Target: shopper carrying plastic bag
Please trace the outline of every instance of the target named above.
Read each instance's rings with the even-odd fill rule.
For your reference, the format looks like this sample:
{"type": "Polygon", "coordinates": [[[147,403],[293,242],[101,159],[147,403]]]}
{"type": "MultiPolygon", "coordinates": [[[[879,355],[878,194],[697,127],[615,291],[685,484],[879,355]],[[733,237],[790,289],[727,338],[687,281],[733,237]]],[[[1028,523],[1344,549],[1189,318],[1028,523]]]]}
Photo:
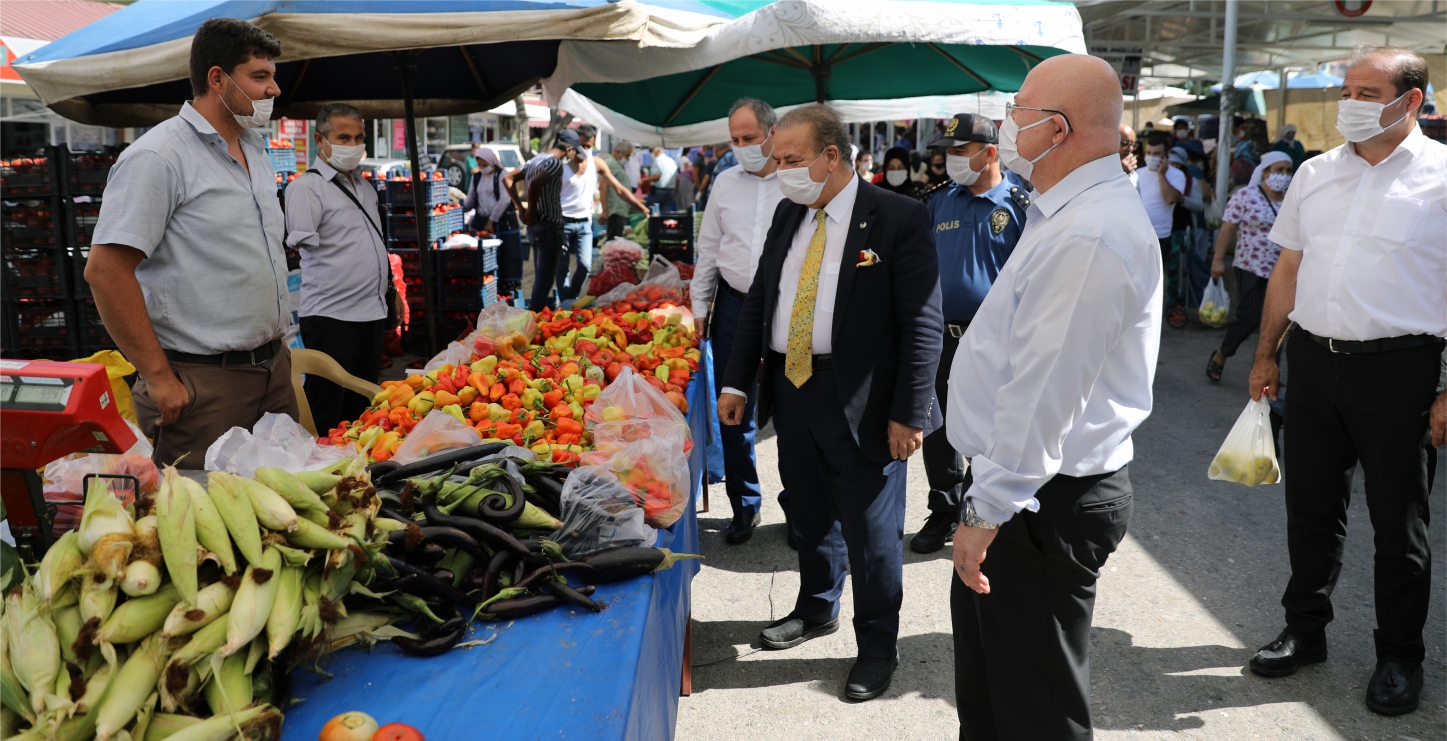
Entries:
{"type": "Polygon", "coordinates": [[[1230,307],[1230,299],[1222,278],[1213,278],[1206,286],[1198,312],[1199,320],[1206,326],[1214,328],[1226,326],[1230,307]]]}
{"type": "Polygon", "coordinates": [[[1208,472],[1209,479],[1236,482],[1252,487],[1264,484],[1273,484],[1281,482],[1281,472],[1276,457],[1269,417],[1270,407],[1264,394],[1262,400],[1250,401],[1237,420],[1209,467],[1208,472]]]}

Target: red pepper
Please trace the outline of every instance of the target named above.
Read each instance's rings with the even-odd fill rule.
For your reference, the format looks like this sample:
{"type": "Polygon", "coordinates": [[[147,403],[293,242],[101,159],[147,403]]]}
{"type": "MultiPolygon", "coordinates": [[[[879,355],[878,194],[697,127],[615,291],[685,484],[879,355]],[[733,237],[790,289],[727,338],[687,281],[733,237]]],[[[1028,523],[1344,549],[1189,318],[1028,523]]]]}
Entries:
{"type": "Polygon", "coordinates": [[[511,380],[508,385],[508,390],[513,394],[521,395],[528,386],[526,380],[520,377],[518,377],[511,380]]]}
{"type": "Polygon", "coordinates": [[[556,389],[545,392],[543,395],[543,401],[545,408],[552,409],[558,406],[563,396],[563,391],[556,389]]]}
{"type": "Polygon", "coordinates": [[[443,375],[438,380],[437,384],[434,385],[433,390],[436,391],[438,390],[445,391],[450,394],[455,394],[457,389],[450,375],[443,375]]]}
{"type": "Polygon", "coordinates": [[[378,426],[380,426],[382,430],[386,431],[390,431],[393,426],[392,420],[386,417],[382,417],[378,422],[378,426]]]}
{"type": "Polygon", "coordinates": [[[518,410],[521,406],[521,402],[519,396],[516,394],[510,393],[501,397],[501,399],[498,403],[506,409],[513,410],[518,410]]]}

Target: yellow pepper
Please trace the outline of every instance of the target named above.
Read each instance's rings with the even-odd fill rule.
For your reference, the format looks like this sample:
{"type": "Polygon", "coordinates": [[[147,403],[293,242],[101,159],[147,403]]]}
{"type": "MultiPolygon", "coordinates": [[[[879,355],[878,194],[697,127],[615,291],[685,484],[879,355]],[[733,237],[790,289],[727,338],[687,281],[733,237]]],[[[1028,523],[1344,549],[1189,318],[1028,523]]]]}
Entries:
{"type": "Polygon", "coordinates": [[[666,382],[669,376],[669,366],[661,364],[654,370],[654,376],[666,382]]]}
{"type": "Polygon", "coordinates": [[[687,349],[684,354],[685,359],[690,359],[696,362],[701,362],[701,352],[695,348],[687,349]]]}
{"type": "Polygon", "coordinates": [[[470,406],[472,402],[476,400],[478,395],[477,389],[471,386],[466,386],[461,389],[456,394],[460,401],[460,404],[464,406],[470,406]]]}
{"type": "Polygon", "coordinates": [[[430,412],[435,402],[435,395],[430,391],[424,391],[417,394],[407,405],[410,410],[414,411],[423,416],[430,412]]]}
{"type": "Polygon", "coordinates": [[[654,343],[650,342],[642,345],[632,344],[628,345],[626,349],[627,353],[632,356],[635,357],[646,355],[653,349],[654,343]]]}
{"type": "Polygon", "coordinates": [[[486,375],[491,375],[496,367],[498,360],[494,354],[474,362],[471,366],[472,371],[482,373],[486,375]]]}
{"type": "Polygon", "coordinates": [[[542,409],[543,405],[543,393],[535,388],[526,388],[523,392],[520,398],[523,407],[531,409],[542,409]]]}
{"type": "Polygon", "coordinates": [[[602,390],[601,386],[589,384],[591,385],[585,385],[579,393],[581,394],[584,400],[589,400],[596,399],[600,394],[602,390]]]}
{"type": "Polygon", "coordinates": [[[488,403],[488,418],[492,421],[498,421],[506,419],[512,416],[510,411],[496,403],[488,403]]]}
{"type": "Polygon", "coordinates": [[[584,412],[581,405],[575,401],[571,401],[568,405],[573,414],[573,419],[578,420],[582,420],[584,416],[584,412]]]}
{"type": "Polygon", "coordinates": [[[579,331],[579,337],[592,340],[597,338],[598,327],[595,325],[589,325],[579,331]]]}
{"type": "Polygon", "coordinates": [[[399,387],[395,385],[383,389],[372,398],[372,405],[376,405],[380,404],[389,398],[396,390],[399,387]]]}
{"type": "Polygon", "coordinates": [[[524,429],[523,433],[525,437],[530,437],[534,439],[542,438],[546,433],[546,428],[544,424],[541,420],[535,420],[528,423],[524,429]]]}
{"type": "Polygon", "coordinates": [[[532,446],[531,451],[546,460],[548,460],[547,456],[549,456],[551,452],[551,446],[547,443],[540,442],[532,446]]]}
{"type": "Polygon", "coordinates": [[[610,406],[603,409],[601,413],[602,421],[606,422],[623,420],[625,416],[624,412],[620,407],[614,406],[610,406]]]}
{"type": "Polygon", "coordinates": [[[669,358],[664,361],[663,365],[670,369],[688,371],[689,367],[687,361],[681,358],[669,358]]]}
{"type": "Polygon", "coordinates": [[[441,411],[456,418],[460,422],[467,425],[467,421],[463,413],[460,405],[456,404],[449,404],[441,408],[441,411]]]}

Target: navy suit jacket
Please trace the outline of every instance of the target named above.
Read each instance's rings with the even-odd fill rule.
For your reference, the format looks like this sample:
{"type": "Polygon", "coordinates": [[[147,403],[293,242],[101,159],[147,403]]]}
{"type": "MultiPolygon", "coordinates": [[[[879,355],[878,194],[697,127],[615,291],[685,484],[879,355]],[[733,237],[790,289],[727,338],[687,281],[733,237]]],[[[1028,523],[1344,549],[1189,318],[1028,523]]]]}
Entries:
{"type": "MultiPolygon", "coordinates": [[[[936,370],[942,350],[943,324],[937,260],[927,208],[918,201],[860,181],[840,265],[832,331],[832,366],[838,397],[856,442],[868,458],[883,463],[892,459],[888,444],[888,420],[931,432],[943,425],[943,413],[934,396],[936,370]],[[873,266],[858,268],[860,252],[872,249],[880,260],[873,266]]],[[[757,408],[761,427],[773,414],[773,390],[770,380],[775,365],[782,365],[784,357],[768,351],[779,294],[782,266],[809,208],[785,199],[777,207],[752,285],[745,300],[722,385],[747,390],[763,362],[764,381],[759,387],[757,408]]]]}

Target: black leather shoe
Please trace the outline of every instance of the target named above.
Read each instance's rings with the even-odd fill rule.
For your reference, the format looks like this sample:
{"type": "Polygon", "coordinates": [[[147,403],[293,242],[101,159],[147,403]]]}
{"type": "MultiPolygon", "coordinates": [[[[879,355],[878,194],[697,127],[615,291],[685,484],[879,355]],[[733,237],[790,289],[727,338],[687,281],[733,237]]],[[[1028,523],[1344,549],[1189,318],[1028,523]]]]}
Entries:
{"type": "Polygon", "coordinates": [[[774,650],[788,649],[799,645],[811,639],[832,634],[839,630],[839,619],[835,619],[824,623],[808,622],[791,614],[771,624],[760,632],[760,642],[763,647],[774,650]]]}
{"type": "Polygon", "coordinates": [[[919,553],[932,553],[940,550],[953,535],[958,527],[958,518],[948,514],[932,513],[922,528],[910,541],[910,549],[919,553]]]}
{"type": "Polygon", "coordinates": [[[847,681],[845,695],[850,701],[867,701],[884,693],[890,687],[893,672],[898,667],[898,657],[893,658],[859,658],[851,670],[847,681]]]}
{"type": "Polygon", "coordinates": [[[736,513],[725,532],[725,542],[732,544],[739,544],[747,541],[752,537],[754,529],[758,527],[761,521],[761,514],[736,513]]]}
{"type": "Polygon", "coordinates": [[[1249,661],[1249,666],[1252,671],[1262,676],[1273,677],[1289,676],[1305,665],[1323,662],[1328,658],[1327,644],[1324,637],[1314,638],[1306,638],[1298,635],[1288,628],[1282,631],[1276,640],[1259,649],[1249,661]]]}
{"type": "Polygon", "coordinates": [[[1410,668],[1404,664],[1393,662],[1379,661],[1367,689],[1366,704],[1372,711],[1384,715],[1393,716],[1409,713],[1418,708],[1419,696],[1423,683],[1423,670],[1420,664],[1410,668]]]}

